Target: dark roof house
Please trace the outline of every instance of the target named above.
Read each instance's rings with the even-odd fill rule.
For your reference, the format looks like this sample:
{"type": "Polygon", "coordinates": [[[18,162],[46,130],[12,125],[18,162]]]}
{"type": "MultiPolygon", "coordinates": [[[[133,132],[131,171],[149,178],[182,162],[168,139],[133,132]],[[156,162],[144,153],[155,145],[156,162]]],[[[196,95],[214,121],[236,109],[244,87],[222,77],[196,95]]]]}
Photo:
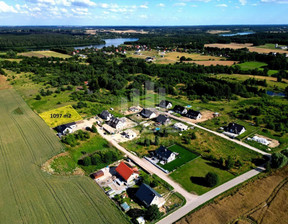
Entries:
{"type": "Polygon", "coordinates": [[[187,113],[187,109],[185,107],[178,105],[176,105],[173,110],[175,112],[181,114],[186,114],[187,113]]]}
{"type": "Polygon", "coordinates": [[[140,114],[141,116],[147,118],[151,118],[156,115],[153,111],[147,109],[143,109],[140,114]]]}
{"type": "Polygon", "coordinates": [[[188,118],[196,119],[196,120],[201,118],[202,116],[200,112],[199,111],[195,111],[191,109],[190,108],[185,116],[190,117],[188,118]]]}
{"type": "Polygon", "coordinates": [[[70,123],[69,123],[61,125],[56,127],[55,130],[59,133],[65,134],[67,131],[68,130],[69,133],[71,133],[71,131],[67,129],[70,129],[72,130],[75,126],[76,128],[76,123],[74,122],[70,123]]]}
{"type": "Polygon", "coordinates": [[[245,132],[246,130],[244,126],[234,123],[229,123],[225,130],[225,131],[239,135],[245,132]]]}
{"type": "Polygon", "coordinates": [[[167,108],[168,109],[172,107],[172,103],[171,102],[166,100],[163,100],[159,103],[159,107],[163,108],[167,108]]]}
{"type": "Polygon", "coordinates": [[[112,117],[108,123],[110,126],[117,129],[123,127],[125,122],[124,119],[116,118],[117,117],[112,117]]]}
{"type": "Polygon", "coordinates": [[[159,159],[165,162],[166,163],[167,163],[175,159],[176,157],[175,153],[163,146],[161,146],[156,150],[154,151],[154,155],[159,159]]]}
{"type": "Polygon", "coordinates": [[[156,118],[156,122],[161,124],[164,125],[168,124],[170,121],[170,120],[167,116],[160,114],[162,115],[160,115],[156,118]]]}
{"type": "Polygon", "coordinates": [[[136,193],[136,197],[147,207],[149,207],[155,199],[155,197],[162,197],[161,195],[149,186],[143,183],[140,187],[138,191],[136,193]]]}

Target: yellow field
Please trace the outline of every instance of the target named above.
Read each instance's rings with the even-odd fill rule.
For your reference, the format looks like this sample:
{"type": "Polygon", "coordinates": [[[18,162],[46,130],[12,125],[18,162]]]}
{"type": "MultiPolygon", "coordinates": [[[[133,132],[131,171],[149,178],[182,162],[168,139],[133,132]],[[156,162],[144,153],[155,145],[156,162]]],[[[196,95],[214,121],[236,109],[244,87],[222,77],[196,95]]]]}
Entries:
{"type": "Polygon", "coordinates": [[[161,57],[161,53],[160,55],[156,50],[152,50],[150,51],[143,51],[142,50],[141,55],[135,55],[134,52],[128,52],[127,56],[130,57],[136,58],[140,58],[144,59],[149,56],[150,57],[155,57],[156,59],[155,63],[160,64],[169,64],[169,63],[173,64],[177,62],[180,62],[180,58],[183,56],[187,57],[185,58],[190,58],[197,63],[197,61],[221,61],[219,60],[224,58],[212,56],[199,54],[195,53],[189,54],[191,53],[179,52],[169,52],[165,54],[164,53],[164,57],[161,57]]]}
{"type": "Polygon", "coordinates": [[[71,56],[52,51],[33,51],[29,52],[21,53],[19,55],[30,57],[37,57],[41,58],[46,57],[54,57],[65,58],[63,59],[68,58],[72,57],[71,56]]]}
{"type": "Polygon", "coordinates": [[[13,61],[19,62],[18,63],[23,59],[10,59],[4,58],[0,58],[0,61],[4,61],[5,60],[14,62],[13,61]]]}
{"type": "Polygon", "coordinates": [[[69,123],[77,121],[82,120],[82,118],[74,108],[70,105],[64,107],[62,107],[52,110],[44,112],[38,115],[51,127],[55,127],[60,125],[69,123]]]}

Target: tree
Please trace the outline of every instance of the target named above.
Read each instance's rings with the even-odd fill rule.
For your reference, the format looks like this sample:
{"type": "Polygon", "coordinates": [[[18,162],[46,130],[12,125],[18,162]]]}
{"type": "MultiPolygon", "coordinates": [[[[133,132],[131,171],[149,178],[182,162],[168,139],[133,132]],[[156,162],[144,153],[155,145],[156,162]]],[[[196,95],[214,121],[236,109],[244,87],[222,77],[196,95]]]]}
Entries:
{"type": "Polygon", "coordinates": [[[145,139],[144,144],[146,146],[150,146],[150,139],[145,139]]]}
{"type": "Polygon", "coordinates": [[[212,172],[208,172],[205,177],[205,181],[208,187],[213,187],[218,184],[219,179],[217,174],[212,172]]]}
{"type": "Polygon", "coordinates": [[[287,163],[287,157],[281,153],[277,152],[279,153],[273,153],[271,157],[271,167],[274,168],[280,168],[286,165],[287,163]]]}
{"type": "Polygon", "coordinates": [[[154,143],[155,145],[159,145],[159,136],[157,134],[155,137],[155,142],[154,143]]]}
{"type": "Polygon", "coordinates": [[[193,140],[197,138],[195,132],[192,132],[191,137],[192,141],[193,140]]]}
{"type": "Polygon", "coordinates": [[[88,156],[84,158],[83,161],[83,165],[86,166],[90,166],[92,164],[91,159],[91,158],[92,157],[88,156]]]}
{"type": "Polygon", "coordinates": [[[159,210],[157,205],[151,205],[147,210],[145,215],[145,219],[150,221],[159,219],[161,216],[162,215],[160,211],[159,210]]]}
{"type": "Polygon", "coordinates": [[[92,164],[95,165],[99,165],[97,164],[102,163],[101,156],[100,155],[96,153],[97,154],[93,155],[93,157],[91,159],[92,164]]]}
{"type": "Polygon", "coordinates": [[[40,95],[38,94],[35,99],[37,100],[41,100],[42,99],[40,95]]]}
{"type": "Polygon", "coordinates": [[[287,86],[284,91],[284,93],[287,99],[288,99],[288,86],[287,86]]]}
{"type": "Polygon", "coordinates": [[[93,133],[97,133],[97,129],[94,124],[93,126],[92,124],[92,128],[91,129],[93,133]]]}
{"type": "Polygon", "coordinates": [[[231,156],[228,156],[228,158],[226,162],[226,169],[229,170],[233,168],[235,163],[235,162],[231,156]]]}

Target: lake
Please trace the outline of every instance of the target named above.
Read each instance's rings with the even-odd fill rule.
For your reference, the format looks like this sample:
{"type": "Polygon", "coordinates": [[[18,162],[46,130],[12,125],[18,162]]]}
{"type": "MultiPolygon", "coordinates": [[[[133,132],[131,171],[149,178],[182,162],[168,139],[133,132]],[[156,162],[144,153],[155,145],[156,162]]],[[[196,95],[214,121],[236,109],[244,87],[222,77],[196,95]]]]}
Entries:
{"type": "Polygon", "coordinates": [[[96,48],[100,49],[104,47],[108,47],[112,46],[112,45],[116,47],[122,44],[124,44],[124,42],[128,42],[129,41],[134,42],[140,40],[137,38],[118,38],[114,39],[104,39],[105,43],[106,44],[92,45],[88,46],[74,47],[77,51],[79,48],[79,50],[87,48],[96,48]]]}
{"type": "Polygon", "coordinates": [[[276,93],[272,91],[267,91],[266,94],[270,96],[276,96],[285,97],[285,94],[280,92],[281,93],[276,93]]]}
{"type": "Polygon", "coordinates": [[[230,36],[234,36],[241,35],[239,36],[246,35],[250,35],[256,33],[252,31],[248,31],[246,32],[241,32],[229,34],[220,34],[220,36],[228,37],[230,36]]]}

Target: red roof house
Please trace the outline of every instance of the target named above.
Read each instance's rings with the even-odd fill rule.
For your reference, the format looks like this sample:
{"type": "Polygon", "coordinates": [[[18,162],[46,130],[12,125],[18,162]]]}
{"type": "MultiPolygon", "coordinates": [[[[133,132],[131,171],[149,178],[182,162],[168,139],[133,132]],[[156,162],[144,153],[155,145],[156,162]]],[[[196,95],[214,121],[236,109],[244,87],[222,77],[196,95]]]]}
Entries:
{"type": "Polygon", "coordinates": [[[131,168],[123,162],[122,162],[117,166],[116,171],[126,182],[129,182],[137,177],[138,177],[138,171],[137,173],[131,168]]]}

